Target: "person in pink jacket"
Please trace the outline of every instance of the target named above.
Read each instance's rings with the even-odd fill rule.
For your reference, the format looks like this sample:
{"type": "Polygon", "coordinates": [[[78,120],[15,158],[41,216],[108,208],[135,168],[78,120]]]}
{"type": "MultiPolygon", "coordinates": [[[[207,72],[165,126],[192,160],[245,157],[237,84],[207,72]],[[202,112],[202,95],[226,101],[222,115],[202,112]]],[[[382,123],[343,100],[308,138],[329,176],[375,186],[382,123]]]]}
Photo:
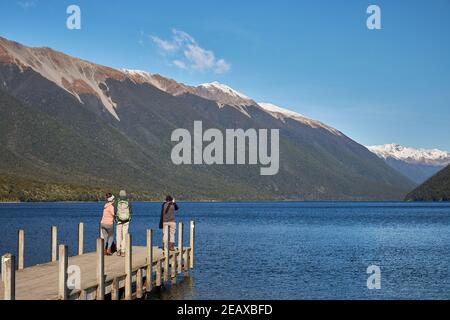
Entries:
{"type": "Polygon", "coordinates": [[[102,238],[104,239],[105,245],[105,255],[112,255],[112,246],[114,238],[114,203],[115,197],[111,193],[107,193],[106,196],[106,204],[105,202],[101,224],[102,238]]]}

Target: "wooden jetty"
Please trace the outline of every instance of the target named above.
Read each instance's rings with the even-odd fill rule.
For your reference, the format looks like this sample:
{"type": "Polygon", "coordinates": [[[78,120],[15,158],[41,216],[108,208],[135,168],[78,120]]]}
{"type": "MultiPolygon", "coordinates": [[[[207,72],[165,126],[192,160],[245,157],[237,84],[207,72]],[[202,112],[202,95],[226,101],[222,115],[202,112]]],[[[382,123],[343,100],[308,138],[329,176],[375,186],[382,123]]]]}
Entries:
{"type": "Polygon", "coordinates": [[[132,246],[132,234],[127,234],[126,243],[125,257],[104,255],[104,240],[100,238],[96,240],[96,252],[84,253],[84,225],[80,223],[78,229],[78,256],[68,257],[68,249],[66,245],[57,243],[57,227],[51,227],[51,262],[25,268],[24,258],[25,238],[25,230],[18,230],[18,257],[8,253],[2,256],[1,263],[0,299],[7,300],[103,300],[107,297],[113,300],[125,300],[140,299],[155,288],[160,287],[169,282],[176,284],[177,276],[181,274],[187,276],[190,269],[194,268],[195,223],[190,221],[189,247],[183,247],[183,223],[178,223],[178,243],[175,251],[169,251],[169,231],[166,225],[164,244],[163,249],[153,245],[153,230],[147,230],[147,243],[145,247],[132,246]]]}

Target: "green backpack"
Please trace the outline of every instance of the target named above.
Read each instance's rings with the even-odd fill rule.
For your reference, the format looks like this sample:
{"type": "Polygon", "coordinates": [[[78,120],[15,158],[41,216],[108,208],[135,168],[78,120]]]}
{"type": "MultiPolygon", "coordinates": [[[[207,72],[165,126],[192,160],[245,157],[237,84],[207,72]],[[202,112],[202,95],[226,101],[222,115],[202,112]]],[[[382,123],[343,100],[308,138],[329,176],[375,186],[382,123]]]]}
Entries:
{"type": "Polygon", "coordinates": [[[129,202],[126,200],[119,200],[117,204],[117,218],[119,222],[128,222],[130,219],[130,209],[129,202]]]}

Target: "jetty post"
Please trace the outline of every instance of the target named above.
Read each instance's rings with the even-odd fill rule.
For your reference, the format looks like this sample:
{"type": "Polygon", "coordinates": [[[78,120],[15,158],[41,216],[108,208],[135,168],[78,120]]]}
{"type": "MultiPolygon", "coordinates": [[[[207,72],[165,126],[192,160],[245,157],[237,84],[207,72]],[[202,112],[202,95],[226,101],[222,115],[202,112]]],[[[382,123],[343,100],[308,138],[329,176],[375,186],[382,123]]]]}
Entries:
{"type": "Polygon", "coordinates": [[[194,256],[195,248],[194,250],[195,244],[195,223],[196,222],[192,221],[190,223],[190,253],[189,257],[190,267],[192,270],[194,267],[194,256]]]}
{"type": "Polygon", "coordinates": [[[119,280],[116,276],[113,280],[112,284],[111,293],[111,300],[120,300],[119,293],[119,280]]]}
{"type": "Polygon", "coordinates": [[[105,296],[105,275],[104,254],[104,239],[98,238],[96,244],[97,267],[97,300],[104,300],[105,296]]]}
{"type": "Polygon", "coordinates": [[[6,269],[5,260],[5,255],[4,255],[2,256],[1,257],[1,281],[4,282],[5,276],[5,267],[6,269]]]}
{"type": "Polygon", "coordinates": [[[141,299],[143,296],[143,283],[142,270],[143,269],[139,268],[136,273],[136,297],[137,299],[141,299]]]}
{"type": "Polygon", "coordinates": [[[166,225],[164,227],[164,240],[163,238],[164,246],[164,282],[167,282],[169,279],[169,254],[170,256],[169,247],[169,227],[170,226],[166,225]]]}
{"type": "Polygon", "coordinates": [[[181,221],[178,225],[178,268],[177,272],[180,274],[182,272],[183,260],[183,224],[181,221]]]}
{"type": "MultiPolygon", "coordinates": [[[[171,268],[171,276],[170,274],[172,284],[176,284],[177,266],[176,268],[177,260],[177,255],[176,248],[174,248],[174,250],[172,253],[172,255],[170,264],[171,268]]],[[[175,226],[176,228],[176,225],[175,226]]]]}
{"type": "Polygon", "coordinates": [[[125,300],[132,300],[132,238],[130,233],[126,233],[125,256],[125,272],[126,276],[125,281],[125,300]]]}
{"type": "Polygon", "coordinates": [[[158,258],[157,262],[156,263],[156,278],[155,283],[156,287],[161,287],[161,259],[158,258]]]}
{"type": "Polygon", "coordinates": [[[147,261],[146,274],[146,282],[145,286],[146,288],[146,292],[150,292],[152,290],[153,284],[153,230],[149,229],[147,231],[147,253],[146,251],[147,256],[146,263],[147,261]]]}
{"type": "Polygon", "coordinates": [[[189,275],[189,269],[190,265],[189,262],[190,250],[188,247],[185,251],[184,256],[185,261],[184,262],[184,275],[187,276],[189,275]]]}
{"type": "Polygon", "coordinates": [[[83,255],[84,253],[84,223],[79,223],[78,228],[78,255],[83,255]]]}
{"type": "Polygon", "coordinates": [[[67,282],[68,274],[68,247],[65,245],[59,245],[59,275],[58,296],[59,300],[67,300],[68,296],[67,282]]]}
{"type": "Polygon", "coordinates": [[[24,260],[25,240],[25,234],[24,230],[20,229],[18,232],[18,264],[18,270],[23,270],[25,265],[24,260]]]}
{"type": "Polygon", "coordinates": [[[3,264],[2,267],[2,275],[4,275],[4,300],[15,300],[15,286],[16,276],[15,271],[16,267],[15,256],[9,253],[3,256],[2,259],[3,264]]]}
{"type": "Polygon", "coordinates": [[[57,260],[57,228],[56,226],[52,226],[51,229],[51,261],[54,262],[57,260]]]}

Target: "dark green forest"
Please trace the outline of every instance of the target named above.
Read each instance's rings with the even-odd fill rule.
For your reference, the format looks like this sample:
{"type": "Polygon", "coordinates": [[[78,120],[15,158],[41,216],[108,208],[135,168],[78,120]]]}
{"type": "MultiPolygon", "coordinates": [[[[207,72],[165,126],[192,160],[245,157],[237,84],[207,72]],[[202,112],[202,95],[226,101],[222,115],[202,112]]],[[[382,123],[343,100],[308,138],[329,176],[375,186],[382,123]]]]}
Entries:
{"type": "Polygon", "coordinates": [[[450,166],[448,166],[409,194],[407,195],[406,200],[411,201],[450,201],[450,166]]]}

